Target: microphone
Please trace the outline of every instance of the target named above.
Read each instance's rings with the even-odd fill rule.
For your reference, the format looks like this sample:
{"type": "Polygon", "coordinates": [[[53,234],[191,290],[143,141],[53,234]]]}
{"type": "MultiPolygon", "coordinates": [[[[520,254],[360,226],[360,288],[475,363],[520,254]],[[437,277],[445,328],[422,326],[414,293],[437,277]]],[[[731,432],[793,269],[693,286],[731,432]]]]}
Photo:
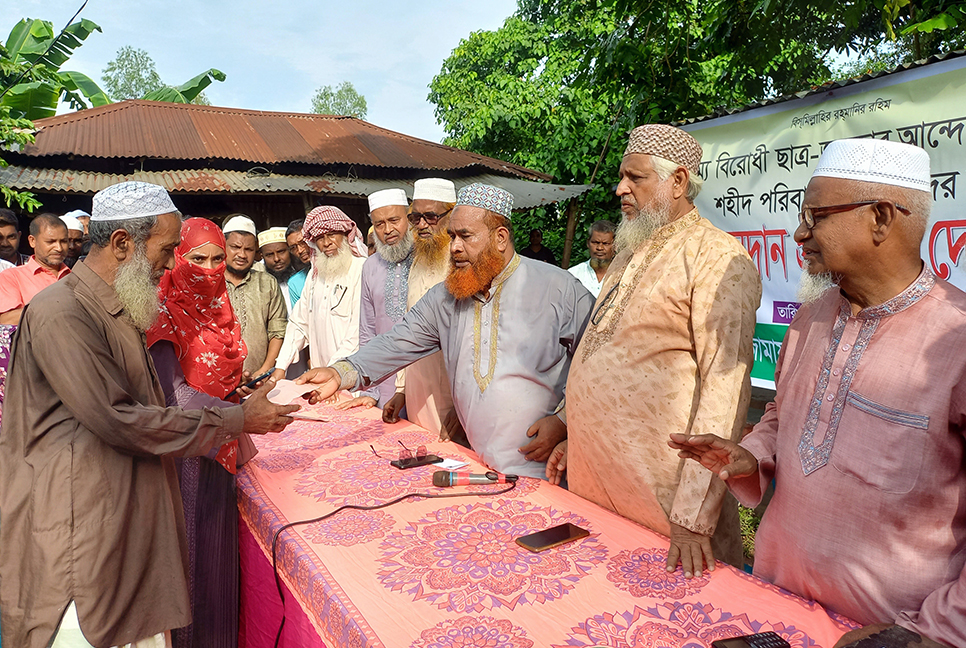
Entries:
{"type": "Polygon", "coordinates": [[[433,485],[437,487],[446,487],[462,485],[481,485],[501,483],[509,483],[518,481],[518,476],[513,474],[501,474],[493,471],[489,471],[483,475],[466,473],[459,473],[442,470],[434,471],[433,478],[433,485]]]}

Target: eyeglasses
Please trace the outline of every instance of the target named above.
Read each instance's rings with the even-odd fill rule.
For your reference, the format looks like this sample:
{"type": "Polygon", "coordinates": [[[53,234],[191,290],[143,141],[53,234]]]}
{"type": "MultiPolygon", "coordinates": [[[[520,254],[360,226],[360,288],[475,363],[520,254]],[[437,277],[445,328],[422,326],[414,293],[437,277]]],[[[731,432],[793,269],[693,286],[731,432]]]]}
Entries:
{"type": "Polygon", "coordinates": [[[308,244],[303,240],[293,244],[289,246],[290,253],[297,253],[309,249],[308,244]]]}
{"type": "Polygon", "coordinates": [[[593,312],[591,318],[591,322],[594,326],[598,326],[607,312],[613,305],[613,303],[616,299],[620,283],[618,280],[609,290],[593,312]]]}
{"type": "MultiPolygon", "coordinates": [[[[799,214],[799,223],[805,225],[807,229],[811,230],[815,225],[816,219],[825,217],[834,214],[849,211],[858,207],[875,204],[884,201],[880,200],[869,200],[852,203],[818,207],[806,207],[801,210],[799,214]]],[[[906,215],[911,214],[911,210],[894,203],[897,210],[906,215]]]]}
{"type": "Polygon", "coordinates": [[[452,210],[450,209],[441,214],[438,214],[431,212],[426,213],[412,212],[407,216],[412,225],[417,225],[421,219],[426,221],[427,225],[432,226],[436,224],[439,220],[449,214],[452,210]]]}
{"type": "MultiPolygon", "coordinates": [[[[414,456],[413,451],[404,445],[401,440],[396,440],[403,448],[399,453],[399,461],[411,460],[412,459],[424,459],[427,455],[427,449],[425,445],[420,445],[417,449],[414,456]]],[[[374,448],[370,443],[370,448],[375,456],[379,458],[384,459],[374,448]]]]}

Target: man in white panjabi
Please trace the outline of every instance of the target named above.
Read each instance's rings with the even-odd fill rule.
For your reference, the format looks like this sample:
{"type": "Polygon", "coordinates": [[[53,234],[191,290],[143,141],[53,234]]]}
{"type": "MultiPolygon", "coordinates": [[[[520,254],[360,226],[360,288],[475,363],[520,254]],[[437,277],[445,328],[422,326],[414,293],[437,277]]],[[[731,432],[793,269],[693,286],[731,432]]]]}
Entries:
{"type": "Polygon", "coordinates": [[[312,267],[301,296],[290,316],[273,375],[277,379],[284,378],[287,367],[297,359],[299,352],[308,344],[311,366],[324,366],[335,360],[352,354],[358,349],[362,270],[367,254],[365,243],[355,223],[341,210],[332,206],[319,206],[307,213],[302,234],[314,252],[311,262],[312,267]]]}
{"type": "Polygon", "coordinates": [[[445,282],[430,289],[389,333],[377,337],[358,352],[330,367],[313,368],[297,381],[319,385],[310,400],[326,399],[340,389],[358,389],[441,349],[458,416],[473,450],[494,470],[544,479],[547,456],[566,434],[566,425],[554,413],[562,398],[571,359],[588,320],[593,303],[592,295],[572,275],[554,266],[519,256],[513,249],[509,221],[513,196],[500,188],[473,183],[460,191],[448,228],[452,266],[445,282]]]}
{"type": "MultiPolygon", "coordinates": [[[[455,185],[449,180],[437,178],[419,179],[414,184],[413,201],[409,211],[409,220],[415,235],[413,263],[409,273],[408,309],[412,308],[432,287],[444,281],[450,268],[449,235],[447,231],[449,215],[456,203],[455,185]]],[[[408,419],[426,429],[440,435],[440,439],[465,442],[465,436],[455,412],[449,381],[441,351],[415,362],[397,374],[395,395],[384,408],[383,420],[390,423],[397,421],[401,409],[405,404],[408,419]]]]}

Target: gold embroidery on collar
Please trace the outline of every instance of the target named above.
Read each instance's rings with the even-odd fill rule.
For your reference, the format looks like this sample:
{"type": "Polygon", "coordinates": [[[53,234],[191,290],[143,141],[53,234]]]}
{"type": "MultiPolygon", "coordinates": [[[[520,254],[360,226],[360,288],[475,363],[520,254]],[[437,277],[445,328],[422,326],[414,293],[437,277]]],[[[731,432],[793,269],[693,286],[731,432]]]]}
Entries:
{"type": "Polygon", "coordinates": [[[481,371],[482,312],[484,304],[478,299],[474,305],[475,309],[474,316],[474,376],[481,392],[485,392],[494,374],[497,357],[498,328],[500,308],[500,297],[506,281],[510,277],[520,264],[519,256],[515,254],[512,260],[494,281],[499,283],[493,289],[492,301],[493,307],[489,345],[489,358],[487,376],[482,376],[481,371]]]}
{"type": "Polygon", "coordinates": [[[686,215],[660,229],[649,242],[643,259],[630,282],[625,289],[620,286],[623,276],[635,255],[630,256],[620,275],[616,278],[618,295],[609,307],[609,312],[604,314],[599,326],[589,322],[580,345],[583,347],[582,358],[585,362],[613,336],[620,322],[630,298],[645,272],[656,257],[664,248],[668,240],[682,231],[695,225],[700,219],[697,209],[693,209],[686,215]]]}

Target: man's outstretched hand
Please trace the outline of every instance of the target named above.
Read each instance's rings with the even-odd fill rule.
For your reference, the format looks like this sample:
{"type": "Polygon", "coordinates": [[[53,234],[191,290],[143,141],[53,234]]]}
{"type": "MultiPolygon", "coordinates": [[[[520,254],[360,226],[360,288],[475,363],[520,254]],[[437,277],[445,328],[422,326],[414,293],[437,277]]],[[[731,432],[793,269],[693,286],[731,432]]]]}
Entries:
{"type": "Polygon", "coordinates": [[[341,385],[341,379],[337,371],[329,367],[320,367],[308,370],[296,379],[294,383],[309,385],[315,388],[311,393],[309,397],[309,403],[312,404],[329,401],[339,390],[341,385]]]}
{"type": "Polygon", "coordinates": [[[251,434],[264,434],[272,432],[279,432],[295,419],[287,415],[300,409],[300,405],[277,405],[268,400],[267,395],[275,386],[275,380],[269,379],[249,396],[241,405],[244,415],[244,423],[243,432],[251,434]]]}
{"type": "Polygon", "coordinates": [[[758,463],[753,454],[732,441],[710,434],[690,436],[678,433],[671,433],[668,445],[672,448],[678,450],[678,457],[696,460],[702,465],[716,474],[723,480],[748,476],[757,473],[758,463]]]}

